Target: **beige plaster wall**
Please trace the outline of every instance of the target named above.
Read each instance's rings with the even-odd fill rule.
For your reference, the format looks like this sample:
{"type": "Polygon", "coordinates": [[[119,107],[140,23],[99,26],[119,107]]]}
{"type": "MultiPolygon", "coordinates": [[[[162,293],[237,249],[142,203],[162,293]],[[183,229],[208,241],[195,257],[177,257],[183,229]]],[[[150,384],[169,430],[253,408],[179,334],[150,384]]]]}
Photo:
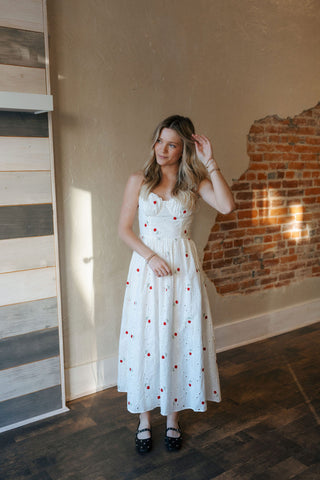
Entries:
{"type": "MultiPolygon", "coordinates": [[[[131,251],[117,239],[117,223],[124,185],[129,174],[141,167],[148,153],[150,136],[155,125],[165,116],[175,113],[191,116],[198,130],[211,137],[215,153],[228,181],[238,177],[247,167],[246,136],[253,121],[270,114],[285,116],[293,115],[316,104],[320,98],[319,78],[320,12],[318,0],[197,0],[136,0],[48,0],[52,87],[55,101],[54,128],[57,194],[62,281],[63,316],[66,369],[95,364],[97,360],[112,361],[116,358],[124,287],[131,251]]],[[[319,279],[310,279],[286,289],[270,290],[260,295],[219,297],[210,284],[210,295],[217,325],[264,313],[319,297],[319,279]]],[[[214,220],[214,212],[205,205],[196,217],[194,237],[202,251],[214,220]]],[[[104,373],[104,385],[114,384],[115,373],[104,373]]],[[[69,385],[69,397],[75,395],[69,385]]]]}

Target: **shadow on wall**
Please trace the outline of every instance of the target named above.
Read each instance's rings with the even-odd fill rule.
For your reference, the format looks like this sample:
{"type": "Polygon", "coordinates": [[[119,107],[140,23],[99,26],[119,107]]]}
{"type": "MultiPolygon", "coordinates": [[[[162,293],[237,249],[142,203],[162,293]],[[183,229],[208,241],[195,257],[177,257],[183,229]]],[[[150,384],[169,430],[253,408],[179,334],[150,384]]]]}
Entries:
{"type": "Polygon", "coordinates": [[[237,205],[237,210],[229,215],[218,214],[204,251],[203,268],[220,294],[246,294],[271,288],[285,286],[308,277],[320,276],[320,111],[320,102],[315,107],[305,111],[293,118],[282,119],[277,116],[269,116],[254,123],[249,132],[248,139],[249,169],[231,186],[237,205]]]}

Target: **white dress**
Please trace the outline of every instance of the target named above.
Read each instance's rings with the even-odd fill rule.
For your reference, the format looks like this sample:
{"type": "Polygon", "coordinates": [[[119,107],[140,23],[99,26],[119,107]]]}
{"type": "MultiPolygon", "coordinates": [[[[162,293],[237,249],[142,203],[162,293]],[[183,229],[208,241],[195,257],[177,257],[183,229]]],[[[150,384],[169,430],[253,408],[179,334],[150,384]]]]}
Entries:
{"type": "Polygon", "coordinates": [[[172,271],[172,275],[158,278],[139,253],[133,252],[128,275],[122,315],[119,352],[118,391],[127,393],[127,409],[133,413],[140,413],[159,407],[162,416],[185,409],[191,409],[198,412],[207,410],[207,401],[220,402],[220,390],[211,313],[203,273],[194,242],[189,238],[193,214],[175,198],[165,201],[155,194],[151,192],[146,200],[139,196],[139,217],[140,239],[168,263],[172,271]]]}

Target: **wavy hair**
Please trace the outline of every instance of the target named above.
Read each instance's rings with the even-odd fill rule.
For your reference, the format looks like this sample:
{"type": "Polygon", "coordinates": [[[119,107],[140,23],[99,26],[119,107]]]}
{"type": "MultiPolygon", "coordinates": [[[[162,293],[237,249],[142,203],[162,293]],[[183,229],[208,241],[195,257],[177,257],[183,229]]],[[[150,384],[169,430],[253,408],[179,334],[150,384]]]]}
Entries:
{"type": "Polygon", "coordinates": [[[195,132],[194,126],[192,122],[189,118],[178,115],[173,115],[163,120],[155,129],[152,139],[152,143],[151,154],[143,169],[144,181],[142,191],[142,196],[147,197],[152,190],[160,183],[162,177],[161,168],[157,163],[155,154],[154,147],[163,129],[168,128],[174,130],[180,137],[183,143],[183,150],[179,165],[177,179],[171,195],[176,198],[189,208],[194,208],[198,196],[197,192],[200,182],[207,177],[207,170],[197,157],[194,142],[192,136],[195,132]]]}

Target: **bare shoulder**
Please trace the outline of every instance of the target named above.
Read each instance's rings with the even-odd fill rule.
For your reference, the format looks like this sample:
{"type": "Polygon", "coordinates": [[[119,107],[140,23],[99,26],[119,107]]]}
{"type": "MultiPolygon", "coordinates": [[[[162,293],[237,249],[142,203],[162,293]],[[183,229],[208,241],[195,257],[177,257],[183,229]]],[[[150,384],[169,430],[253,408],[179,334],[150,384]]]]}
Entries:
{"type": "Polygon", "coordinates": [[[142,171],[138,171],[136,172],[131,174],[128,179],[126,187],[125,192],[131,196],[138,196],[144,179],[144,176],[142,171]]]}

